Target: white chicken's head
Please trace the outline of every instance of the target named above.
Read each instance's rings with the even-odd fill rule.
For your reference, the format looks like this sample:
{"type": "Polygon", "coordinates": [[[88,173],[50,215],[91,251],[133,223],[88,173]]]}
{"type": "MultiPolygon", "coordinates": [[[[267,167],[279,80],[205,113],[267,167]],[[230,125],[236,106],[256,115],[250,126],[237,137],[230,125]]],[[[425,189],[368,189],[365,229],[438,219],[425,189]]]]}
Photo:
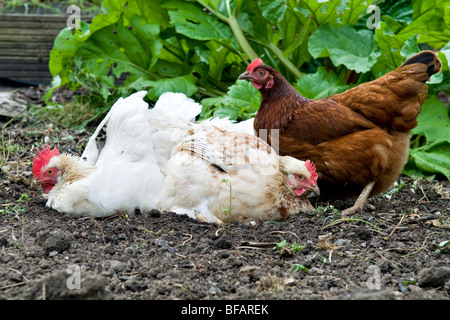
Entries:
{"type": "Polygon", "coordinates": [[[315,166],[310,160],[302,161],[289,156],[280,156],[280,171],[286,175],[287,183],[292,190],[295,195],[300,196],[319,196],[320,192],[317,183],[318,174],[316,171],[315,166]]]}
{"type": "Polygon", "coordinates": [[[41,185],[42,188],[45,193],[49,193],[54,186],[56,185],[58,176],[58,169],[54,166],[49,164],[51,159],[59,155],[59,151],[55,148],[51,150],[47,144],[47,148],[44,146],[42,146],[42,152],[39,150],[37,150],[37,157],[33,156],[33,162],[32,171],[33,175],[41,185]]]}

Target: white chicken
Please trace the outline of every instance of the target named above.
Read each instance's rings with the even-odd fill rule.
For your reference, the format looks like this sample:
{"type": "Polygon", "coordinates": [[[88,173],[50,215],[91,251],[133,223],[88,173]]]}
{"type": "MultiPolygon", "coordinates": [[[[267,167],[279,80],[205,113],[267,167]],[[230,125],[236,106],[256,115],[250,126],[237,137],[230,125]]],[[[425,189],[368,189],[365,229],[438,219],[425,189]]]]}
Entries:
{"type": "Polygon", "coordinates": [[[42,152],[38,151],[38,157],[34,157],[32,171],[34,176],[42,185],[44,193],[48,194],[47,206],[61,212],[76,215],[87,215],[95,217],[103,217],[111,215],[118,211],[131,212],[137,207],[143,210],[150,210],[156,207],[157,196],[164,178],[161,168],[168,160],[172,148],[185,136],[181,134],[189,129],[189,124],[201,110],[201,106],[182,94],[164,94],[153,109],[148,109],[148,104],[142,99],[146,96],[146,91],[140,91],[124,99],[120,98],[113,106],[92,136],[85,150],[80,158],[66,154],[60,154],[57,149],[43,148],[42,152]],[[106,126],[106,140],[102,149],[96,139],[104,126],[106,126]]]}
{"type": "Polygon", "coordinates": [[[287,156],[278,156],[274,149],[254,135],[240,132],[227,131],[216,128],[208,131],[201,131],[185,139],[168,162],[166,175],[158,200],[157,209],[187,215],[202,221],[219,224],[224,221],[259,222],[284,219],[296,213],[314,210],[307,197],[319,194],[317,183],[317,175],[314,165],[309,161],[304,162],[287,156]]]}

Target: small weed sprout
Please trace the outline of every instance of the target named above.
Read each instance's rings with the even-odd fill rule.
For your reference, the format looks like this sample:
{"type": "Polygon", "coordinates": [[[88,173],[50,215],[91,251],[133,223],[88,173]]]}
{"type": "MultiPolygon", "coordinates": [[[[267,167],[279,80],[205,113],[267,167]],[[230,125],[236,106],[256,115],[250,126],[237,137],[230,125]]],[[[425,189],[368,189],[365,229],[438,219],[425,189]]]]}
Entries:
{"type": "Polygon", "coordinates": [[[323,205],[318,206],[316,210],[313,211],[313,213],[315,213],[318,215],[323,215],[326,213],[331,213],[334,215],[339,215],[339,210],[334,207],[333,205],[329,204],[325,205],[327,206],[321,206],[323,205]]]}
{"type": "Polygon", "coordinates": [[[308,268],[300,264],[293,264],[291,268],[291,271],[294,272],[303,271],[307,271],[308,269],[308,268]]]}
{"type": "MultiPolygon", "coordinates": [[[[228,179],[222,179],[222,181],[221,182],[229,185],[229,203],[228,210],[225,205],[223,206],[222,210],[228,217],[228,222],[227,227],[223,227],[219,229],[216,233],[216,234],[220,234],[223,231],[225,231],[227,235],[229,234],[231,227],[232,198],[232,190],[231,181],[228,179]]],[[[218,207],[219,211],[221,210],[220,206],[218,203],[219,209],[218,207]]]]}
{"type": "Polygon", "coordinates": [[[445,240],[447,241],[441,241],[443,242],[439,243],[439,248],[435,251],[437,254],[446,253],[450,253],[450,240],[445,240]]]}
{"type": "Polygon", "coordinates": [[[3,209],[0,209],[0,214],[14,214],[17,218],[20,213],[24,213],[28,210],[23,206],[30,200],[28,195],[26,193],[22,193],[20,197],[17,201],[16,204],[6,204],[3,209]]]}
{"type": "MultiPolygon", "coordinates": [[[[290,250],[294,253],[302,251],[306,246],[307,245],[300,245],[296,242],[295,242],[291,244],[290,250]]],[[[287,241],[285,240],[280,241],[282,242],[277,243],[275,247],[273,247],[273,250],[282,249],[286,249],[287,247],[287,241]]]]}
{"type": "Polygon", "coordinates": [[[387,192],[382,195],[388,200],[391,200],[393,194],[400,191],[404,186],[405,188],[405,184],[403,181],[400,185],[396,180],[394,183],[394,188],[387,192]]]}
{"type": "Polygon", "coordinates": [[[293,253],[299,252],[305,249],[306,245],[300,245],[295,242],[291,245],[291,249],[293,253]]]}
{"type": "Polygon", "coordinates": [[[280,241],[282,242],[277,243],[275,247],[273,247],[273,250],[282,249],[284,249],[286,247],[287,243],[287,241],[285,240],[280,241]]]}
{"type": "MultiPolygon", "coordinates": [[[[288,253],[289,255],[294,254],[301,251],[305,249],[306,245],[300,245],[296,242],[292,243],[290,247],[288,245],[286,240],[282,240],[273,247],[273,250],[280,250],[280,254],[284,254],[288,253]]],[[[307,271],[306,267],[300,264],[293,264],[291,268],[291,271],[295,272],[300,271],[307,271]]]]}

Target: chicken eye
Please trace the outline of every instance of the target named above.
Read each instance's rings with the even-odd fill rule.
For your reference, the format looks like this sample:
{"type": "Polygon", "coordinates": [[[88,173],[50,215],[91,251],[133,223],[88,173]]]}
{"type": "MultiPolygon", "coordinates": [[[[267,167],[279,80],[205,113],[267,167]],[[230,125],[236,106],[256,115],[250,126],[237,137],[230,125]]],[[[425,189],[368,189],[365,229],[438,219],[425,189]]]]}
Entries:
{"type": "Polygon", "coordinates": [[[53,170],[51,169],[46,172],[49,174],[53,174],[53,170]]]}
{"type": "Polygon", "coordinates": [[[260,76],[264,76],[265,72],[264,70],[260,70],[259,73],[260,76]]]}

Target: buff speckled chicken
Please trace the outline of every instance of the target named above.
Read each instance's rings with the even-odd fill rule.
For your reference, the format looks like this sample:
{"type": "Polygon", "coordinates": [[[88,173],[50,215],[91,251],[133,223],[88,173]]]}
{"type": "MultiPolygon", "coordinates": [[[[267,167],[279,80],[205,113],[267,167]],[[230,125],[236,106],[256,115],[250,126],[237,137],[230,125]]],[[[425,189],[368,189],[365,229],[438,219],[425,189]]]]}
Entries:
{"type": "MultiPolygon", "coordinates": [[[[343,216],[352,214],[363,208],[369,196],[378,194],[387,190],[399,176],[407,160],[410,137],[409,133],[417,124],[416,118],[427,95],[428,87],[426,83],[430,77],[441,70],[441,62],[434,52],[428,50],[420,52],[406,60],[401,66],[373,81],[361,84],[342,93],[318,100],[311,100],[304,97],[276,70],[264,64],[261,59],[255,59],[238,79],[250,81],[260,91],[262,98],[261,105],[254,122],[254,127],[257,134],[261,128],[271,132],[278,129],[279,149],[280,155],[288,155],[301,159],[309,159],[315,163],[319,176],[319,185],[321,192],[321,199],[329,199],[339,197],[358,196],[354,205],[342,211],[343,216]]],[[[271,138],[270,133],[266,139],[270,143],[271,138]]]]}
{"type": "Polygon", "coordinates": [[[318,195],[317,176],[314,165],[309,161],[301,161],[288,156],[280,156],[264,141],[253,134],[216,129],[199,132],[186,138],[169,161],[167,167],[167,173],[159,197],[157,208],[162,211],[170,211],[195,217],[199,220],[217,224],[233,220],[246,223],[253,221],[257,223],[270,220],[280,220],[301,212],[309,212],[314,210],[307,197],[318,195]]]}

